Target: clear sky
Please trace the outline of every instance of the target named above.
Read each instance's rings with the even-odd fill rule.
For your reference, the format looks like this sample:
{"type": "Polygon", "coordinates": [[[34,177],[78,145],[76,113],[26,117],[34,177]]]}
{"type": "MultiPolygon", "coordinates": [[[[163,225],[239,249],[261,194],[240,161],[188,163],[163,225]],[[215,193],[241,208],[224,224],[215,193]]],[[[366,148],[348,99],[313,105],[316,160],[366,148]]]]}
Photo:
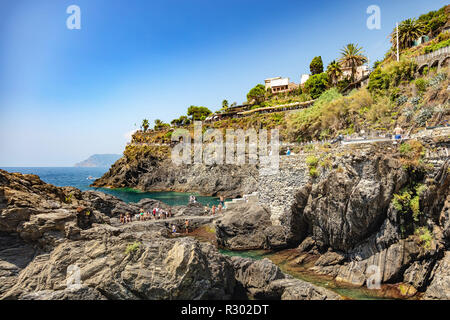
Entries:
{"type": "Polygon", "coordinates": [[[339,56],[340,49],[347,43],[354,42],[362,46],[372,62],[383,57],[389,46],[388,35],[397,21],[438,9],[448,3],[444,0],[340,0],[330,1],[202,0],[164,1],[140,0],[1,0],[0,5],[0,166],[71,166],[95,153],[122,153],[128,139],[127,134],[138,127],[144,117],[152,122],[158,118],[168,122],[185,113],[189,105],[204,105],[214,111],[220,108],[222,99],[240,103],[244,101],[248,90],[268,77],[285,75],[298,84],[302,73],[309,73],[309,63],[314,56],[321,55],[325,65],[339,56]],[[81,30],[69,30],[66,26],[66,8],[73,3],[81,8],[81,30]],[[367,15],[366,10],[369,5],[378,5],[381,9],[381,30],[369,30],[366,26],[367,15]]]}

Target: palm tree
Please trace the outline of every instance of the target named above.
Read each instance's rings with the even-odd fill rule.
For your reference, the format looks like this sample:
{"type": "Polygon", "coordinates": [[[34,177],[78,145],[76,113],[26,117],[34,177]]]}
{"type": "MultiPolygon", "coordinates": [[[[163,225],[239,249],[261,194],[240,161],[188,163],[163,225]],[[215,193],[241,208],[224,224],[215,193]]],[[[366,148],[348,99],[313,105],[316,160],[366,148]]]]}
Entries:
{"type": "Polygon", "coordinates": [[[342,74],[342,70],[340,64],[334,60],[327,66],[327,73],[331,80],[333,85],[335,85],[342,74]]]}
{"type": "Polygon", "coordinates": [[[149,127],[149,123],[148,119],[143,119],[141,127],[145,133],[147,131],[149,127]]]}
{"type": "Polygon", "coordinates": [[[341,51],[341,57],[339,61],[342,67],[351,68],[351,81],[353,82],[357,67],[362,65],[367,61],[367,57],[363,55],[362,48],[356,44],[350,43],[344,47],[341,51]]]}
{"type": "MultiPolygon", "coordinates": [[[[422,36],[425,31],[426,33],[426,27],[424,23],[413,18],[412,19],[408,19],[401,22],[398,27],[399,37],[399,49],[409,48],[415,40],[422,36]]],[[[395,27],[393,31],[390,35],[390,40],[392,44],[393,48],[396,48],[397,42],[397,38],[396,29],[395,27]]]]}

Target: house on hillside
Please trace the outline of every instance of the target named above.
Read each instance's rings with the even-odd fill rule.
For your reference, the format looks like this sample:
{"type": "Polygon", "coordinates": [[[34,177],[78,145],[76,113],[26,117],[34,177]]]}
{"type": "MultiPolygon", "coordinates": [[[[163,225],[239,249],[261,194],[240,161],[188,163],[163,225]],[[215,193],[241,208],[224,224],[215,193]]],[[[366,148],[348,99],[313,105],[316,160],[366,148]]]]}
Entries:
{"type": "Polygon", "coordinates": [[[279,77],[275,77],[273,78],[269,78],[264,80],[265,82],[265,88],[267,91],[270,87],[272,94],[276,94],[284,92],[289,92],[297,89],[298,85],[294,83],[289,81],[289,78],[285,77],[286,78],[279,77]]]}
{"type": "Polygon", "coordinates": [[[417,39],[413,42],[413,46],[417,46],[427,42],[431,39],[426,35],[423,35],[417,39]]]}
{"type": "Polygon", "coordinates": [[[309,78],[311,76],[308,74],[302,74],[301,77],[300,82],[300,86],[304,87],[303,86],[309,78]]]}
{"type": "MultiPolygon", "coordinates": [[[[368,75],[370,73],[369,69],[367,65],[361,65],[356,68],[356,71],[354,75],[354,80],[357,81],[368,75]]],[[[341,67],[342,73],[339,79],[340,80],[346,79],[347,78],[351,78],[352,70],[352,68],[350,67],[341,67]]]]}

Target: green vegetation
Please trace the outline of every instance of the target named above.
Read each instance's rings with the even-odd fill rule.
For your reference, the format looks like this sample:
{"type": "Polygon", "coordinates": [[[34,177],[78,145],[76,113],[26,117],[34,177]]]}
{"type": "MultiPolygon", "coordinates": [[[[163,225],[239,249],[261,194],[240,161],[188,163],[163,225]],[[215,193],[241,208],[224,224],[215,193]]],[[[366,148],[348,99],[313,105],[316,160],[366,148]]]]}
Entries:
{"type": "MultiPolygon", "coordinates": [[[[426,30],[426,24],[421,20],[419,20],[412,18],[403,21],[399,24],[398,29],[399,49],[405,49],[411,47],[414,43],[414,41],[424,34],[426,30]]],[[[397,44],[397,31],[395,27],[390,36],[390,40],[392,44],[392,49],[396,48],[397,44]]]]}
{"type": "Polygon", "coordinates": [[[311,75],[314,75],[318,74],[323,73],[323,62],[321,56],[316,56],[318,57],[314,57],[310,64],[310,69],[311,75]]]}
{"type": "Polygon", "coordinates": [[[428,81],[422,78],[419,78],[414,81],[415,85],[416,88],[419,94],[423,94],[425,92],[428,85],[428,81]]]}
{"type": "Polygon", "coordinates": [[[67,196],[65,196],[64,202],[66,203],[70,203],[72,202],[72,198],[73,194],[71,193],[67,196]]]}
{"type": "Polygon", "coordinates": [[[424,32],[429,33],[432,35],[436,35],[441,32],[442,28],[446,23],[448,19],[449,18],[447,13],[446,12],[446,6],[443,7],[436,11],[431,11],[426,14],[421,15],[418,19],[419,23],[423,24],[424,28],[424,32]]]}
{"type": "Polygon", "coordinates": [[[342,75],[342,70],[340,64],[334,60],[328,65],[327,69],[327,73],[329,78],[332,85],[335,86],[338,82],[339,77],[342,75]]]}
{"type": "Polygon", "coordinates": [[[125,255],[126,253],[127,255],[135,252],[140,248],[141,244],[140,242],[136,241],[133,243],[128,245],[125,251],[125,255]]]}
{"type": "Polygon", "coordinates": [[[319,176],[319,172],[317,168],[317,164],[319,163],[319,159],[316,156],[312,155],[310,156],[309,156],[305,159],[305,163],[308,165],[309,169],[309,175],[314,178],[318,177],[319,176]]]}
{"type": "Polygon", "coordinates": [[[180,118],[175,119],[171,121],[171,125],[176,126],[185,126],[190,124],[191,122],[191,121],[188,117],[183,115],[184,116],[180,116],[180,118]]]}
{"type": "Polygon", "coordinates": [[[324,73],[317,74],[312,76],[306,81],[304,85],[304,89],[313,99],[317,99],[324,92],[325,92],[328,87],[329,83],[328,78],[328,74],[324,72],[324,73]]]}
{"type": "Polygon", "coordinates": [[[450,39],[449,39],[442,41],[435,44],[430,45],[425,47],[424,49],[424,53],[430,53],[438,50],[445,47],[450,46],[450,39]]]}
{"type": "Polygon", "coordinates": [[[213,113],[207,108],[202,106],[190,106],[187,111],[187,115],[191,117],[192,119],[192,121],[202,121],[206,119],[206,117],[207,117],[213,113]]]}
{"type": "Polygon", "coordinates": [[[149,120],[147,119],[143,119],[141,127],[145,133],[148,130],[149,126],[149,120]]]}
{"type": "Polygon", "coordinates": [[[257,104],[258,104],[262,103],[265,99],[266,92],[265,87],[264,85],[260,84],[258,84],[248,92],[247,97],[247,99],[249,102],[254,100],[257,104]]]}
{"type": "Polygon", "coordinates": [[[422,159],[425,155],[425,147],[419,141],[415,140],[411,140],[401,144],[399,147],[399,151],[401,155],[401,161],[404,167],[409,168],[422,168],[422,159]]]}
{"type": "Polygon", "coordinates": [[[429,229],[425,227],[420,227],[416,229],[414,233],[418,238],[419,239],[419,243],[423,246],[424,249],[429,250],[432,248],[431,243],[432,245],[433,237],[433,236],[429,229]]]}
{"type": "Polygon", "coordinates": [[[403,59],[398,62],[393,62],[379,67],[372,72],[369,78],[368,90],[372,92],[379,91],[392,88],[398,86],[403,80],[408,82],[414,79],[415,73],[417,69],[417,63],[412,60],[403,59]]]}
{"type": "Polygon", "coordinates": [[[362,65],[367,62],[367,57],[363,55],[362,48],[356,44],[350,43],[344,47],[341,51],[341,55],[340,62],[343,67],[351,68],[351,82],[355,81],[355,75],[357,67],[362,65]]]}
{"type": "Polygon", "coordinates": [[[394,209],[400,214],[399,218],[401,223],[401,229],[404,236],[406,236],[411,233],[418,228],[425,222],[421,218],[423,214],[420,209],[420,197],[426,188],[423,184],[413,182],[401,189],[399,193],[394,194],[391,203],[394,209]]]}
{"type": "Polygon", "coordinates": [[[166,123],[165,123],[159,119],[157,119],[153,122],[155,123],[154,128],[154,130],[161,130],[161,129],[170,127],[170,125],[166,123]]]}

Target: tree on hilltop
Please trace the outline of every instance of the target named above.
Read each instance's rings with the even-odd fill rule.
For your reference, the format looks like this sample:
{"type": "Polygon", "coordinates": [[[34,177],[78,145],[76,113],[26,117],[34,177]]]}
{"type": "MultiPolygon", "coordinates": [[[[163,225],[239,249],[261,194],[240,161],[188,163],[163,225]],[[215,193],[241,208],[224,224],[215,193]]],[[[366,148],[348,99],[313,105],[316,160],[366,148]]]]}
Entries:
{"type": "Polygon", "coordinates": [[[149,120],[147,119],[143,119],[141,126],[141,127],[144,133],[145,132],[148,130],[148,129],[150,125],[149,124],[149,120]]]}
{"type": "Polygon", "coordinates": [[[266,93],[265,86],[261,84],[258,84],[248,92],[247,97],[248,102],[252,101],[253,100],[258,104],[259,104],[265,100],[265,95],[266,93]]]}
{"type": "Polygon", "coordinates": [[[310,64],[310,69],[311,75],[314,75],[319,74],[323,72],[323,62],[321,56],[316,56],[318,57],[314,57],[310,64]]]}
{"type": "Polygon", "coordinates": [[[206,119],[212,112],[207,108],[202,106],[191,106],[188,108],[187,115],[191,117],[192,121],[202,121],[206,119]]]}

